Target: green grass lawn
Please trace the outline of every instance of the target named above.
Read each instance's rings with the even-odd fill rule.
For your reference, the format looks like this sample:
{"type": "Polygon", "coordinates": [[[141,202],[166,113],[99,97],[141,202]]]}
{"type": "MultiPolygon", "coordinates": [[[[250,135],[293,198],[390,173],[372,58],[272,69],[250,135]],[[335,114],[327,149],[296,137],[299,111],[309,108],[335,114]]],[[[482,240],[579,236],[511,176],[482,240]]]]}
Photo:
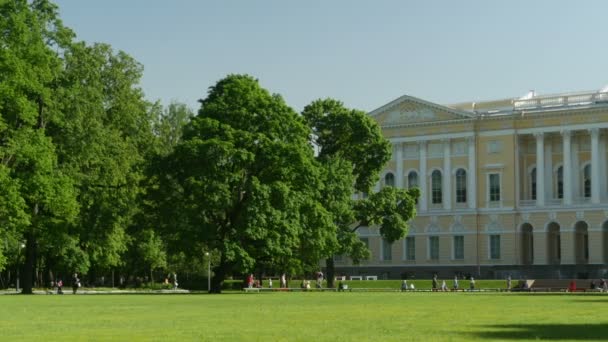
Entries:
{"type": "Polygon", "coordinates": [[[599,341],[608,338],[608,294],[433,293],[312,293],[275,293],[207,295],[48,295],[28,296],[8,295],[0,296],[0,341],[54,341],[92,340],[233,341],[461,341],[482,340],[561,340],[599,341]]]}

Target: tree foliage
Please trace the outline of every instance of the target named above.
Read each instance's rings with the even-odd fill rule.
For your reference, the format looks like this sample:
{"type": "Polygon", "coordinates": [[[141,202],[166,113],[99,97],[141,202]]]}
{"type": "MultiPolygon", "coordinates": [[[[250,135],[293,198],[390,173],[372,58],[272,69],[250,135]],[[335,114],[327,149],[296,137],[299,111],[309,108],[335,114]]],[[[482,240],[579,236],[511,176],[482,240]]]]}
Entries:
{"type": "Polygon", "coordinates": [[[174,209],[171,221],[187,240],[203,242],[208,249],[217,251],[221,258],[215,268],[213,291],[218,292],[224,276],[232,272],[253,271],[257,265],[276,265],[284,269],[303,269],[307,260],[297,257],[307,253],[301,250],[303,238],[320,233],[317,223],[328,218],[327,210],[314,201],[319,194],[321,171],[317,166],[308,138],[311,133],[302,120],[278,95],[273,95],[259,86],[258,81],[247,75],[230,75],[211,87],[207,98],[201,101],[201,108],[197,116],[185,127],[183,140],[164,161],[160,188],[166,203],[164,213],[174,209]]]}
{"type": "Polygon", "coordinates": [[[381,235],[390,242],[396,241],[406,235],[408,230],[407,222],[415,215],[415,199],[419,194],[417,188],[408,191],[388,187],[361,200],[356,201],[352,200],[353,189],[367,194],[378,179],[378,174],[390,158],[390,144],[383,136],[374,120],[361,111],[346,108],[341,102],[331,99],[316,100],[304,108],[302,115],[314,132],[314,142],[319,147],[318,161],[327,168],[331,169],[337,165],[342,165],[340,172],[333,172],[331,177],[325,178],[325,189],[332,189],[321,198],[324,207],[331,208],[332,222],[338,243],[327,257],[326,261],[329,284],[333,285],[334,273],[333,254],[348,255],[356,263],[369,257],[370,253],[365,244],[358,237],[356,231],[360,226],[378,227],[381,235]]]}

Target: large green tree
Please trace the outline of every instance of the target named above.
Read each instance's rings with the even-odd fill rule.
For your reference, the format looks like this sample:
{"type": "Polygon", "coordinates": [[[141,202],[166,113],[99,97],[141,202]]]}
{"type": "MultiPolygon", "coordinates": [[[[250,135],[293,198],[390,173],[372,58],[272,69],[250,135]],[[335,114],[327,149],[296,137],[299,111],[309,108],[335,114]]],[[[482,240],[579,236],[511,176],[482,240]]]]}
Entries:
{"type": "Polygon", "coordinates": [[[207,98],[201,101],[199,113],[185,128],[182,140],[163,162],[159,178],[159,196],[164,202],[161,209],[172,220],[164,225],[169,232],[178,232],[184,250],[195,250],[202,245],[217,255],[211,292],[220,292],[222,282],[228,274],[254,271],[259,265],[272,265],[283,269],[302,270],[319,260],[300,258],[305,254],[303,239],[316,236],[332,237],[318,230],[327,228],[328,224],[318,224],[330,218],[326,209],[318,204],[319,190],[324,185],[320,182],[323,171],[316,163],[309,140],[311,132],[299,115],[286,105],[281,96],[271,94],[260,86],[256,79],[245,75],[230,75],[211,86],[207,98]]]}
{"type": "Polygon", "coordinates": [[[62,25],[57,16],[57,7],[45,0],[15,0],[0,3],[0,76],[0,158],[2,166],[0,172],[4,181],[10,183],[8,197],[11,203],[0,211],[12,211],[16,218],[20,218],[17,228],[25,241],[25,263],[23,275],[24,293],[31,293],[33,276],[40,240],[54,233],[76,218],[78,206],[72,181],[58,160],[56,148],[47,132],[47,125],[54,119],[53,112],[57,99],[54,91],[58,86],[57,82],[62,69],[62,63],[59,54],[71,41],[72,33],[62,25]]]}
{"type": "Polygon", "coordinates": [[[302,114],[313,131],[313,140],[318,148],[317,160],[327,169],[334,170],[338,167],[337,172],[332,172],[332,176],[325,179],[321,201],[332,216],[331,223],[336,234],[335,239],[339,242],[326,258],[328,286],[333,286],[334,274],[334,264],[333,255],[347,255],[356,263],[369,257],[369,251],[359,238],[356,232],[359,227],[365,226],[379,229],[381,236],[391,243],[404,237],[408,231],[407,223],[415,214],[415,200],[419,194],[418,189],[403,190],[389,187],[360,200],[352,200],[352,192],[369,193],[372,186],[377,182],[379,173],[390,158],[390,144],[383,136],[376,122],[364,112],[347,108],[339,101],[331,99],[316,100],[304,108],[302,114]]]}
{"type": "Polygon", "coordinates": [[[133,223],[133,217],[139,210],[139,197],[143,191],[141,184],[144,174],[146,158],[154,149],[154,138],[152,130],[152,105],[145,101],[143,94],[138,85],[142,75],[143,67],[125,52],[116,52],[107,44],[87,45],[81,41],[70,45],[63,56],[64,68],[60,78],[58,93],[57,119],[49,127],[49,133],[56,145],[59,157],[74,183],[78,201],[81,205],[77,219],[71,226],[68,234],[60,238],[75,241],[69,254],[61,258],[63,264],[72,269],[82,271],[102,272],[120,265],[131,239],[127,230],[133,223]]]}
{"type": "Polygon", "coordinates": [[[137,210],[146,157],[153,149],[155,139],[152,128],[152,105],[146,102],[139,86],[143,67],[124,52],[115,52],[106,44],[88,45],[74,40],[74,33],[62,25],[55,5],[46,0],[15,0],[0,3],[0,109],[0,183],[7,191],[0,194],[0,232],[7,237],[5,241],[25,241],[25,259],[23,273],[23,293],[31,293],[35,268],[58,268],[66,272],[85,272],[91,268],[102,271],[119,265],[131,239],[127,231],[137,210]]]}

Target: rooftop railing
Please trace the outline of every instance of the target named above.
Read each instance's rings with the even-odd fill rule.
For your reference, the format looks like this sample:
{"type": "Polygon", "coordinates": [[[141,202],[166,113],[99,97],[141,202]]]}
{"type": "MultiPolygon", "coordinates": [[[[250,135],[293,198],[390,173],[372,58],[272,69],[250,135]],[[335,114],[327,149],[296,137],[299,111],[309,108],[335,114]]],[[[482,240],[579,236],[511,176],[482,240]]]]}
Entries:
{"type": "Polygon", "coordinates": [[[548,107],[553,107],[575,105],[583,105],[604,102],[608,102],[608,92],[590,92],[586,93],[567,94],[561,95],[535,97],[528,99],[522,99],[514,100],[513,103],[514,109],[528,109],[548,107]]]}

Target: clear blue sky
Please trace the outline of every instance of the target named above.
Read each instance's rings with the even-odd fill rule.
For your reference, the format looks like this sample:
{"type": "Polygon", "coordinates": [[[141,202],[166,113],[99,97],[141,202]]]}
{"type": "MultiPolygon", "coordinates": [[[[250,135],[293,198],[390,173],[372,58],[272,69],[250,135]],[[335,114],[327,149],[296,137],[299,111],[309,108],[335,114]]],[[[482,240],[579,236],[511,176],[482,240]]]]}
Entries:
{"type": "Polygon", "coordinates": [[[76,31],[78,38],[90,42],[105,42],[134,56],[145,68],[142,86],[149,100],[159,99],[166,104],[174,98],[198,110],[197,100],[206,96],[208,87],[228,73],[247,73],[257,77],[265,88],[282,95],[297,111],[313,100],[322,97],[333,97],[344,101],[347,106],[370,111],[404,94],[443,104],[459,102],[521,96],[531,89],[544,93],[599,89],[608,83],[608,74],[605,67],[608,60],[608,1],[358,1],[220,0],[214,1],[192,0],[56,0],[64,23],[76,31]]]}

